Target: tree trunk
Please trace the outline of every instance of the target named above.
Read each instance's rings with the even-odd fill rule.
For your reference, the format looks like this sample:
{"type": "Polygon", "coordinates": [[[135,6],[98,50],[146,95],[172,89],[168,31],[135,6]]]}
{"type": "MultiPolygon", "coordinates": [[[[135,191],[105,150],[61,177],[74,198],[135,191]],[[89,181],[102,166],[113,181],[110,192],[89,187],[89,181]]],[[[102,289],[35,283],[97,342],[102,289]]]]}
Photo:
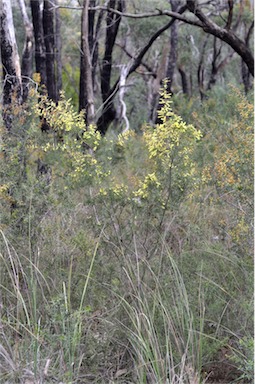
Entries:
{"type": "MultiPolygon", "coordinates": [[[[170,29],[171,33],[170,42],[170,52],[168,61],[168,65],[167,69],[166,76],[169,80],[168,85],[168,92],[173,93],[172,85],[173,85],[174,72],[176,67],[178,53],[177,49],[178,45],[178,21],[176,20],[172,25],[170,29]]],[[[177,12],[178,4],[179,3],[174,0],[170,0],[171,7],[173,12],[177,12]]]]}
{"type": "Polygon", "coordinates": [[[213,42],[213,55],[211,67],[211,72],[209,81],[207,86],[207,90],[210,90],[212,87],[216,82],[218,70],[217,63],[217,61],[220,56],[221,50],[221,46],[218,50],[217,47],[217,39],[214,35],[213,42]]]}
{"type": "Polygon", "coordinates": [[[30,0],[31,9],[33,26],[34,31],[35,45],[35,58],[36,72],[40,74],[40,85],[47,87],[46,61],[46,52],[44,40],[43,23],[42,15],[41,0],[30,0]]]}
{"type": "MultiPolygon", "coordinates": [[[[97,125],[98,130],[103,134],[105,134],[111,122],[115,119],[116,113],[113,106],[113,100],[119,88],[120,76],[113,86],[109,89],[108,94],[105,95],[106,99],[104,106],[103,112],[98,120],[97,125]]],[[[132,60],[132,64],[129,69],[127,76],[127,79],[140,65],[145,55],[158,37],[171,27],[175,20],[173,17],[171,20],[152,35],[148,42],[139,52],[136,57],[132,60]]],[[[187,9],[186,4],[180,8],[178,13],[181,15],[187,9]]]]}
{"type": "MultiPolygon", "coordinates": [[[[81,25],[81,50],[80,73],[80,83],[79,106],[79,110],[85,110],[86,116],[86,124],[88,125],[94,122],[94,98],[92,78],[92,71],[91,56],[89,40],[89,21],[88,14],[89,0],[84,0],[83,5],[81,25]]],[[[93,37],[93,31],[91,32],[93,37]]]]}
{"type": "MultiPolygon", "coordinates": [[[[104,13],[103,9],[101,9],[98,16],[97,21],[95,21],[95,11],[89,10],[89,42],[91,58],[92,70],[92,76],[93,90],[95,87],[95,83],[96,73],[98,62],[98,50],[99,42],[98,44],[100,29],[101,31],[101,26],[104,15],[104,13]]],[[[90,5],[91,7],[95,6],[95,0],[90,0],[90,5]]]]}
{"type": "Polygon", "coordinates": [[[23,100],[24,102],[27,98],[29,89],[29,82],[32,76],[33,68],[33,53],[34,39],[33,26],[28,17],[24,0],[18,0],[22,16],[23,22],[25,29],[25,42],[22,55],[21,72],[22,78],[23,100]]]}
{"type": "Polygon", "coordinates": [[[183,93],[184,94],[188,96],[189,96],[190,92],[189,91],[188,79],[185,71],[182,65],[179,65],[178,69],[181,76],[182,87],[183,93]]]}
{"type": "Polygon", "coordinates": [[[54,6],[55,0],[44,0],[43,19],[43,23],[44,39],[46,51],[46,61],[47,85],[48,97],[54,101],[57,101],[57,94],[55,74],[55,42],[54,19],[54,6]]]}
{"type": "MultiPolygon", "coordinates": [[[[62,48],[61,29],[61,21],[58,7],[56,7],[55,12],[55,27],[56,47],[56,96],[58,101],[60,96],[60,91],[62,88],[62,63],[61,52],[62,48]]],[[[58,4],[58,0],[56,0],[56,4],[58,4]]]]}
{"type": "MultiPolygon", "coordinates": [[[[105,134],[107,129],[111,122],[115,119],[116,115],[116,111],[114,107],[113,100],[110,96],[111,86],[112,59],[112,55],[120,22],[121,20],[121,16],[117,15],[110,11],[108,11],[106,21],[107,27],[106,32],[105,47],[105,51],[102,63],[101,76],[101,90],[102,98],[104,105],[102,114],[97,123],[99,131],[103,134],[105,134]]],[[[109,0],[109,8],[115,9],[117,6],[117,10],[121,12],[124,6],[123,0],[109,0]]]]}
{"type": "MultiPolygon", "coordinates": [[[[241,65],[242,78],[244,86],[245,93],[247,94],[248,92],[252,87],[252,85],[250,79],[250,73],[246,65],[245,64],[244,60],[242,60],[241,65]]],[[[254,21],[253,21],[250,26],[246,35],[245,39],[245,43],[248,48],[249,48],[249,41],[252,34],[252,32],[254,28],[254,21]]]]}
{"type": "MultiPolygon", "coordinates": [[[[226,66],[232,57],[234,53],[234,51],[233,51],[220,61],[219,62],[221,52],[222,44],[217,50],[217,39],[218,38],[214,37],[214,48],[212,64],[210,78],[207,86],[207,90],[211,90],[212,86],[216,84],[217,76],[220,71],[221,70],[226,66]]],[[[248,73],[249,75],[249,73],[248,69],[246,65],[244,65],[245,68],[248,73]]]]}
{"type": "Polygon", "coordinates": [[[10,108],[12,103],[15,102],[21,103],[22,98],[21,75],[20,62],[17,47],[14,29],[13,21],[11,4],[10,0],[2,0],[1,19],[1,56],[3,72],[3,78],[4,82],[3,89],[3,119],[8,130],[11,130],[12,122],[12,117],[10,108]]]}
{"type": "Polygon", "coordinates": [[[197,74],[197,78],[200,95],[201,100],[203,100],[205,96],[204,83],[204,73],[205,71],[203,63],[204,63],[204,59],[206,46],[208,42],[210,35],[207,35],[204,40],[200,54],[200,57],[198,65],[197,74]]]}

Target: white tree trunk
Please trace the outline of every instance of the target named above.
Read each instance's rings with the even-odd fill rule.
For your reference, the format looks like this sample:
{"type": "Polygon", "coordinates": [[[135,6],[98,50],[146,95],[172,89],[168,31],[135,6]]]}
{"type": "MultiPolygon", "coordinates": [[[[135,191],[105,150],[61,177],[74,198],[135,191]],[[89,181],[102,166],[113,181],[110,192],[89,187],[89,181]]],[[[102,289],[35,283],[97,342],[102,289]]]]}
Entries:
{"type": "Polygon", "coordinates": [[[7,110],[11,103],[15,101],[20,103],[22,99],[21,74],[20,61],[15,36],[12,12],[11,4],[11,0],[2,0],[1,3],[1,56],[3,71],[3,79],[4,83],[3,90],[3,116],[7,129],[11,129],[11,115],[7,110]]]}
{"type": "Polygon", "coordinates": [[[11,4],[11,0],[2,0],[1,19],[1,55],[3,67],[4,75],[5,76],[4,80],[9,80],[16,85],[18,82],[19,86],[21,82],[21,74],[20,61],[15,36],[13,20],[11,4]]]}

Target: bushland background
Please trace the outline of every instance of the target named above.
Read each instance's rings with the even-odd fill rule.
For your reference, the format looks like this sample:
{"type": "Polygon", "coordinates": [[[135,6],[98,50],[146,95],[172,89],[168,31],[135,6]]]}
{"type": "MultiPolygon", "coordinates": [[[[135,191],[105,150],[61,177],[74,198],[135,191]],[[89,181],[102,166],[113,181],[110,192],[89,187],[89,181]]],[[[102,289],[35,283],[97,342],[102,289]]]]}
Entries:
{"type": "Polygon", "coordinates": [[[30,0],[1,0],[1,91],[0,213],[0,383],[203,383],[207,382],[252,383],[253,379],[253,75],[254,62],[252,49],[253,27],[253,2],[247,0],[185,1],[117,0],[30,0]]]}

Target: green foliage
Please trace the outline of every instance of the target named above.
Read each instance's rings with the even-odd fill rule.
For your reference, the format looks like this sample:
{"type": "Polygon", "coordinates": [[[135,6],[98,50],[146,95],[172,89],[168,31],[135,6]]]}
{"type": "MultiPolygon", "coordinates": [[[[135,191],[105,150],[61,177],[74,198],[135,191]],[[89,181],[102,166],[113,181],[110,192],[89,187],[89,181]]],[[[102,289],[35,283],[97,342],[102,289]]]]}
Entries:
{"type": "Polygon", "coordinates": [[[0,345],[0,381],[28,380],[27,372],[33,380],[73,382],[164,382],[175,378],[179,384],[202,381],[203,373],[210,374],[216,368],[223,372],[222,362],[216,358],[224,348],[231,352],[227,360],[238,368],[235,379],[251,379],[252,293],[252,241],[251,237],[252,171],[251,151],[252,112],[251,102],[235,88],[230,88],[228,93],[212,91],[212,97],[201,105],[197,100],[171,100],[164,87],[161,93],[160,123],[153,127],[145,125],[141,132],[130,130],[117,136],[110,132],[103,139],[93,126],[86,128],[83,115],[77,113],[63,94],[57,106],[32,92],[25,109],[12,105],[13,125],[11,132],[6,132],[2,125],[1,180],[1,255],[0,272],[3,307],[1,318],[3,338],[0,345]],[[46,133],[39,130],[44,118],[50,128],[46,133]]]}
{"type": "Polygon", "coordinates": [[[254,338],[252,337],[245,337],[239,340],[239,342],[238,349],[234,350],[234,355],[233,353],[232,359],[237,365],[240,371],[242,372],[241,379],[247,380],[252,382],[254,378],[254,338]]]}

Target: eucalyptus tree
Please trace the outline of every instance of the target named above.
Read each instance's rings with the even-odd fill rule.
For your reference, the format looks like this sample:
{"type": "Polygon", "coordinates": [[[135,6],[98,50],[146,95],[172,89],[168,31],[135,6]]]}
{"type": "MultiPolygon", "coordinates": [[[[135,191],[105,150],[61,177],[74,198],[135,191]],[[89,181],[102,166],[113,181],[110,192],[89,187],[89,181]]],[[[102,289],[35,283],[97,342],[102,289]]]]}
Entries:
{"type": "Polygon", "coordinates": [[[23,92],[23,101],[25,101],[28,95],[29,85],[30,80],[32,76],[33,70],[33,60],[34,38],[33,25],[29,18],[25,2],[25,0],[18,0],[19,7],[21,12],[22,20],[24,26],[25,32],[25,41],[22,54],[21,65],[22,84],[23,92]]]}
{"type": "Polygon", "coordinates": [[[10,0],[2,0],[1,15],[0,17],[1,21],[1,55],[3,78],[3,96],[2,100],[3,106],[3,119],[7,129],[11,130],[12,121],[12,117],[10,108],[11,104],[15,101],[21,104],[22,98],[21,71],[20,62],[16,40],[14,27],[13,20],[12,9],[10,0]]]}
{"type": "MultiPolygon", "coordinates": [[[[147,41],[132,57],[127,64],[128,68],[126,74],[126,78],[133,74],[142,63],[144,58],[156,40],[166,31],[172,28],[171,47],[170,54],[166,70],[163,77],[169,76],[173,77],[176,64],[176,52],[177,40],[176,29],[173,25],[177,19],[183,24],[187,24],[204,31],[206,35],[213,36],[214,40],[214,50],[210,76],[206,88],[209,89],[215,83],[217,74],[221,68],[225,66],[231,58],[234,52],[242,59],[246,66],[250,75],[254,76],[254,59],[253,54],[243,36],[239,36],[238,23],[233,25],[234,6],[239,7],[231,0],[221,4],[220,0],[213,3],[211,1],[203,2],[195,0],[187,0],[178,2],[178,9],[173,1],[172,10],[157,9],[150,11],[135,13],[125,11],[124,7],[117,9],[115,1],[108,1],[106,6],[102,6],[92,7],[93,10],[104,10],[111,19],[111,23],[107,24],[106,29],[105,52],[107,52],[107,44],[112,41],[110,51],[112,53],[118,30],[120,21],[125,18],[134,19],[138,24],[141,19],[147,18],[168,16],[170,20],[149,36],[147,41]],[[218,60],[222,44],[229,46],[234,51],[220,60],[218,60]],[[226,17],[225,25],[217,21],[217,16],[226,17]],[[114,36],[114,40],[110,41],[109,34],[112,28],[115,28],[114,36]],[[218,40],[221,42],[219,48],[217,45],[218,40]],[[115,15],[116,21],[115,23],[112,15],[115,15]]],[[[105,133],[111,123],[116,118],[114,103],[114,99],[120,88],[120,74],[110,88],[111,80],[111,55],[109,61],[107,55],[103,58],[101,74],[101,91],[103,102],[102,114],[97,121],[98,128],[101,133],[105,133]]],[[[182,79],[182,83],[184,92],[188,93],[187,78],[183,69],[179,66],[182,79]]],[[[156,75],[156,82],[153,84],[158,84],[161,79],[156,75]]]]}
{"type": "MultiPolygon", "coordinates": [[[[181,90],[188,95],[195,91],[199,90],[201,97],[215,84],[220,74],[232,61],[232,57],[240,57],[239,75],[247,91],[250,87],[254,69],[253,54],[249,46],[253,30],[253,17],[246,17],[245,13],[249,6],[248,2],[230,0],[226,1],[175,0],[158,0],[156,9],[154,1],[98,0],[67,0],[59,2],[55,0],[30,0],[33,31],[27,14],[24,0],[19,0],[25,32],[25,48],[23,52],[22,73],[19,62],[13,24],[6,19],[5,15],[11,15],[11,1],[3,0],[1,14],[2,42],[2,62],[4,69],[4,79],[11,75],[12,82],[4,82],[4,105],[9,100],[14,84],[20,91],[15,93],[21,98],[22,92],[20,86],[22,74],[25,80],[31,76],[31,54],[34,41],[35,72],[40,74],[42,89],[48,93],[49,98],[57,102],[62,84],[63,59],[61,55],[61,41],[62,31],[60,27],[62,15],[59,10],[64,7],[68,13],[80,12],[80,26],[72,25],[72,30],[78,31],[80,41],[73,47],[81,64],[73,64],[80,68],[79,85],[79,110],[85,110],[86,124],[95,123],[102,134],[106,133],[109,127],[114,121],[127,120],[124,98],[129,98],[129,104],[137,107],[137,96],[133,97],[129,88],[141,92],[140,84],[143,84],[143,100],[149,100],[149,106],[143,102],[139,111],[147,108],[147,115],[154,122],[157,110],[157,97],[162,78],[170,78],[169,91],[173,92],[181,90]],[[181,40],[186,27],[190,28],[185,44],[181,40]],[[8,41],[9,46],[13,47],[11,57],[7,53],[4,44],[8,41]],[[199,36],[200,42],[194,40],[195,35],[199,36]],[[193,81],[196,73],[197,80],[193,81]]],[[[67,46],[73,36],[65,36],[67,46]]]]}

